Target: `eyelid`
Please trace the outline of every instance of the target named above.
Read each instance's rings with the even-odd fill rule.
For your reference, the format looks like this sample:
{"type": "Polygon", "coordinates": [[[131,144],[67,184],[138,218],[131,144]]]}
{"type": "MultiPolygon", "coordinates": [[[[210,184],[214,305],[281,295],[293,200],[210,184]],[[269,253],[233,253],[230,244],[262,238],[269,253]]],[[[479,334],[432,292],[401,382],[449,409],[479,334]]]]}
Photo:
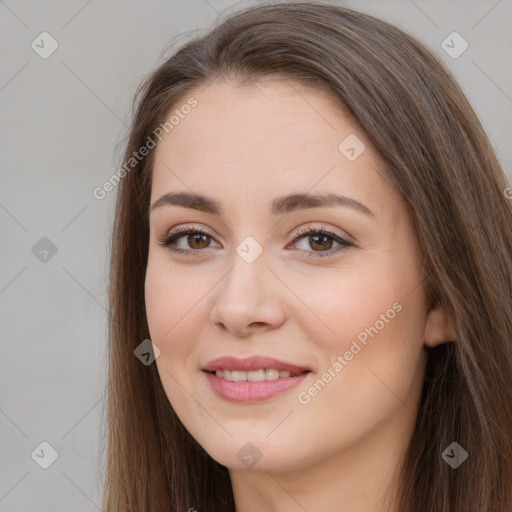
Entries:
{"type": "Polygon", "coordinates": [[[182,234],[186,234],[191,231],[195,232],[196,231],[202,232],[210,237],[215,239],[216,235],[213,234],[210,229],[198,224],[179,224],[181,225],[174,226],[166,230],[162,237],[164,239],[168,238],[171,236],[182,233],[182,234]]]}
{"type": "MultiPolygon", "coordinates": [[[[335,231],[340,228],[327,228],[324,226],[315,226],[310,223],[293,229],[288,236],[294,236],[291,241],[295,241],[296,238],[304,235],[311,231],[323,231],[327,234],[337,236],[353,243],[354,239],[348,232],[344,231],[341,233],[335,231]]],[[[181,232],[185,234],[190,231],[201,231],[216,240],[216,237],[209,229],[197,224],[186,224],[184,225],[178,225],[167,230],[163,237],[164,239],[181,232]]]]}
{"type": "MultiPolygon", "coordinates": [[[[162,245],[166,246],[171,237],[176,237],[174,241],[178,240],[184,236],[190,233],[196,233],[203,234],[209,237],[214,240],[216,240],[216,236],[212,234],[210,230],[202,226],[198,225],[190,224],[192,225],[180,225],[176,227],[171,228],[165,232],[161,238],[158,238],[158,242],[162,245]]],[[[198,250],[190,249],[189,252],[198,251],[204,252],[206,250],[198,250]]]]}
{"type": "Polygon", "coordinates": [[[342,231],[338,228],[334,227],[327,227],[324,225],[316,226],[312,224],[314,223],[310,223],[306,225],[298,228],[294,228],[291,233],[294,237],[292,241],[293,241],[298,237],[303,236],[311,231],[321,231],[327,235],[340,238],[355,244],[355,240],[347,231],[342,231]]]}

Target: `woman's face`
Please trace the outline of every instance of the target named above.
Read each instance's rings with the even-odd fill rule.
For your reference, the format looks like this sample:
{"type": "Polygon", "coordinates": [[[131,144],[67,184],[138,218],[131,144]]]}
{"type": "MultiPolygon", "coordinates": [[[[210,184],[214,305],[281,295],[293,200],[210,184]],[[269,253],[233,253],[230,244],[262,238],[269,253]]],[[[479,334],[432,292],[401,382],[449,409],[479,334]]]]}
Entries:
{"type": "Polygon", "coordinates": [[[338,457],[355,462],[364,449],[371,450],[373,462],[386,459],[408,440],[414,421],[425,370],[428,319],[418,253],[413,228],[396,192],[387,182],[367,138],[355,123],[340,113],[331,97],[290,82],[261,82],[256,86],[241,87],[215,83],[191,94],[198,102],[164,137],[155,150],[151,198],[149,255],[145,286],[147,316],[152,342],[161,350],[156,365],[168,399],[185,427],[214,459],[233,470],[287,471],[310,467],[338,457]],[[190,194],[207,197],[212,203],[184,198],[190,194]],[[306,233],[323,228],[325,233],[306,233]],[[335,195],[347,198],[330,201],[335,195]]]}

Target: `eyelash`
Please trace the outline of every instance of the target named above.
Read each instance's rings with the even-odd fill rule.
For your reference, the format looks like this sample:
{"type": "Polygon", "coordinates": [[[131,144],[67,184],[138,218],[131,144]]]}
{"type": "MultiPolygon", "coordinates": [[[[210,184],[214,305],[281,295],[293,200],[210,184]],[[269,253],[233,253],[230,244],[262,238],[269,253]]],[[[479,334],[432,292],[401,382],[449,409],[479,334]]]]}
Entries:
{"type": "MultiPolygon", "coordinates": [[[[355,247],[355,244],[343,238],[338,235],[323,228],[314,228],[308,227],[297,229],[294,233],[294,237],[293,242],[305,237],[319,235],[326,236],[341,244],[337,248],[324,251],[305,251],[308,255],[307,257],[315,258],[320,257],[329,257],[350,247],[355,247]]],[[[193,228],[186,226],[182,226],[158,241],[159,245],[165,247],[172,252],[176,254],[187,254],[193,256],[199,256],[205,253],[205,249],[191,249],[189,250],[174,248],[170,246],[185,235],[196,234],[201,234],[213,239],[214,237],[204,230],[197,228],[193,228]]]]}

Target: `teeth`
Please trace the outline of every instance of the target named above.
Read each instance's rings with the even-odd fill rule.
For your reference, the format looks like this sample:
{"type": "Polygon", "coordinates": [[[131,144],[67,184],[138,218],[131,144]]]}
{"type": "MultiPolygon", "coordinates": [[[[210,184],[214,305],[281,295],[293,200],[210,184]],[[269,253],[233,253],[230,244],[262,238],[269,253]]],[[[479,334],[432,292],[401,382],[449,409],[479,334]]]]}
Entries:
{"type": "Polygon", "coordinates": [[[267,369],[266,368],[265,373],[266,380],[277,380],[279,377],[279,371],[274,369],[267,369]]]}
{"type": "MultiPolygon", "coordinates": [[[[232,371],[231,373],[232,381],[237,382],[242,381],[246,381],[247,379],[247,372],[243,371],[232,371]]],[[[221,369],[222,373],[224,372],[221,369]]]]}
{"type": "Polygon", "coordinates": [[[220,370],[215,370],[215,375],[220,378],[230,381],[239,382],[244,381],[257,382],[267,380],[276,380],[279,378],[288,378],[297,375],[285,370],[271,369],[261,369],[253,371],[220,370]]]}
{"type": "Polygon", "coordinates": [[[265,372],[262,368],[261,370],[252,371],[248,371],[247,374],[247,380],[252,382],[256,382],[266,380],[266,377],[265,372]]]}

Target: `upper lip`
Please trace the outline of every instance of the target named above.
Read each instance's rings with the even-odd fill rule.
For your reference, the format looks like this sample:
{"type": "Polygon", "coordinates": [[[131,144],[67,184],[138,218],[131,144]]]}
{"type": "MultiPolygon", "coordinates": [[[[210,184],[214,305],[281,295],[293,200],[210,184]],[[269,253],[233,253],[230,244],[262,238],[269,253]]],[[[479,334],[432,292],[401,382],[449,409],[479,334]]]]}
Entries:
{"type": "Polygon", "coordinates": [[[224,356],[215,359],[206,364],[203,370],[210,372],[218,370],[252,371],[262,369],[274,369],[288,371],[292,373],[301,373],[305,371],[310,371],[308,368],[300,366],[270,357],[257,355],[242,359],[231,356],[224,356]]]}

